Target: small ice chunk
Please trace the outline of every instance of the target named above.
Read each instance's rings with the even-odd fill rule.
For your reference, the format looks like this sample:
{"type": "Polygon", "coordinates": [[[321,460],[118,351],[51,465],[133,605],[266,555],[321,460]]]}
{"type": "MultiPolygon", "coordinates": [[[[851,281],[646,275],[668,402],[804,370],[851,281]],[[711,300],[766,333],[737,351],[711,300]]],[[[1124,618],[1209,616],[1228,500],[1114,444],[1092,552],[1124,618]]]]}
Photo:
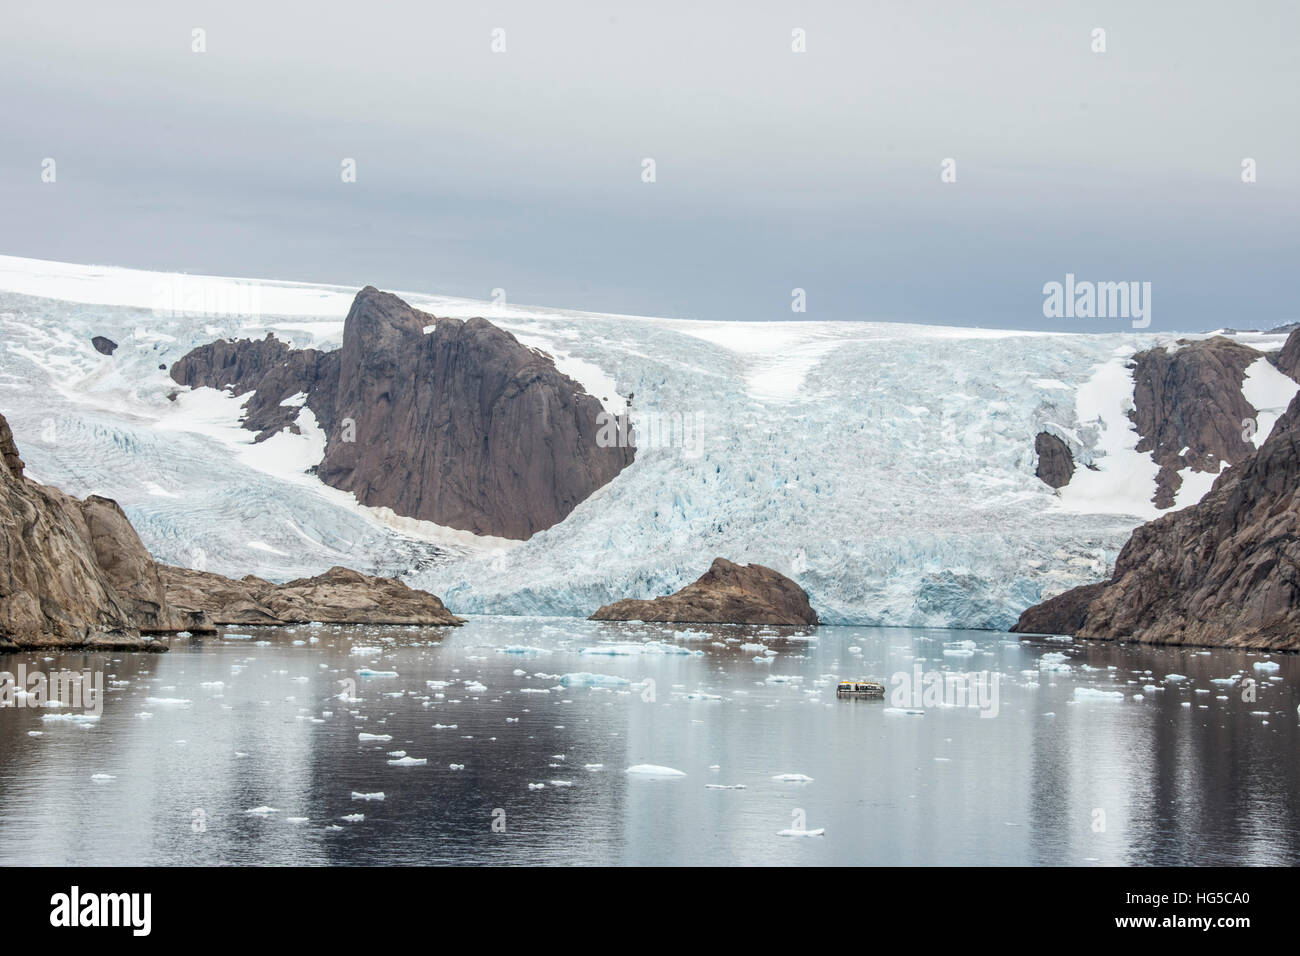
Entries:
{"type": "Polygon", "coordinates": [[[641,776],[668,777],[676,777],[687,776],[684,772],[676,769],[660,765],[644,764],[628,767],[625,773],[641,776]]]}
{"type": "Polygon", "coordinates": [[[772,776],[772,779],[777,781],[805,783],[814,781],[812,777],[799,773],[783,773],[772,776]]]}

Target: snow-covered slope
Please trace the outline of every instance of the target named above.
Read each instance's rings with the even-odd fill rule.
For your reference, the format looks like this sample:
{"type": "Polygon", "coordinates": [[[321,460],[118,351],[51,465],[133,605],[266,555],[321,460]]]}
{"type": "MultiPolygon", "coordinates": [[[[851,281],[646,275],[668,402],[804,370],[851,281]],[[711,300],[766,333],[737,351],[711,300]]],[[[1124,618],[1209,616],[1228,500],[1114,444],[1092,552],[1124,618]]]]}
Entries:
{"type": "MultiPolygon", "coordinates": [[[[292,283],[176,276],[1,258],[0,309],[0,409],[9,419],[32,474],[75,494],[100,493],[119,499],[153,553],[164,561],[281,580],[341,563],[369,572],[397,573],[440,594],[455,611],[584,614],[619,597],[652,597],[694,580],[716,556],[767,564],[797,579],[827,622],[1002,628],[1044,594],[1103,577],[1134,525],[1157,514],[1150,502],[1155,465],[1132,449],[1137,438],[1125,416],[1133,391],[1128,356],[1172,336],[1023,333],[877,323],[728,323],[628,317],[515,307],[399,292],[411,305],[443,316],[483,315],[557,358],[558,365],[614,409],[630,394],[643,441],[634,464],[555,527],[522,543],[488,540],[367,509],[306,473],[321,456],[321,436],[304,408],[298,430],[257,446],[238,424],[240,400],[208,390],[179,390],[164,370],[194,346],[222,337],[275,335],[299,347],[337,346],[354,289],[292,283]],[[1035,478],[1034,435],[1045,428],[1070,440],[1083,460],[1093,460],[1059,495],[1035,478]],[[90,347],[95,334],[120,343],[112,358],[90,347]]],[[[1285,389],[1260,369],[1253,386],[1277,406],[1285,389]]],[[[1283,338],[1256,336],[1249,344],[1274,349],[1283,338]]]]}

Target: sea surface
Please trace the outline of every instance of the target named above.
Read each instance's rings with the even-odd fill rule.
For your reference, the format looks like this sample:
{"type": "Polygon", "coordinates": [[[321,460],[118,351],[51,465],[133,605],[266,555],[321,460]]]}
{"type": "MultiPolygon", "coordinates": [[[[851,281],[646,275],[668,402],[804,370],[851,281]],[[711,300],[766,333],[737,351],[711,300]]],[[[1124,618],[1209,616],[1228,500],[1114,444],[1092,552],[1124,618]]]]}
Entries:
{"type": "Polygon", "coordinates": [[[35,652],[0,656],[0,671],[98,673],[106,688],[101,707],[34,707],[30,697],[0,709],[0,865],[393,864],[1117,865],[1300,864],[1300,657],[1029,638],[992,632],[836,627],[797,631],[750,627],[623,625],[559,618],[476,617],[457,629],[342,627],[230,628],[221,636],[171,639],[169,654],[35,652]],[[837,700],[836,680],[863,677],[887,684],[886,700],[837,700]],[[394,765],[398,752],[424,764],[394,765]]]}

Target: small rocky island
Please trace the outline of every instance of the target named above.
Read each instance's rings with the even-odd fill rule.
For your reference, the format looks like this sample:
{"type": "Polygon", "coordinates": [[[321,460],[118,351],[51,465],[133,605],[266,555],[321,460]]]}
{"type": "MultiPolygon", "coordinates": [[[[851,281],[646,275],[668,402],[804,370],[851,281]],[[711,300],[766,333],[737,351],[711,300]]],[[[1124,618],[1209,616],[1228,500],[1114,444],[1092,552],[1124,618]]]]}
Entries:
{"type": "Polygon", "coordinates": [[[96,495],[80,500],[27,477],[8,422],[0,414],[0,651],[45,647],[156,651],[168,649],[150,635],[213,632],[218,623],[263,624],[310,622],[447,626],[463,623],[434,595],[411,589],[400,582],[335,568],[317,577],[277,585],[249,576],[238,582],[214,574],[169,567],[155,562],[117,502],[96,495]]]}
{"type": "Polygon", "coordinates": [[[745,624],[787,626],[814,626],[820,623],[806,592],[791,579],[770,568],[756,564],[738,565],[719,556],[701,577],[673,594],[648,600],[624,599],[600,608],[589,619],[600,621],[638,621],[656,623],[707,624],[745,624]]]}

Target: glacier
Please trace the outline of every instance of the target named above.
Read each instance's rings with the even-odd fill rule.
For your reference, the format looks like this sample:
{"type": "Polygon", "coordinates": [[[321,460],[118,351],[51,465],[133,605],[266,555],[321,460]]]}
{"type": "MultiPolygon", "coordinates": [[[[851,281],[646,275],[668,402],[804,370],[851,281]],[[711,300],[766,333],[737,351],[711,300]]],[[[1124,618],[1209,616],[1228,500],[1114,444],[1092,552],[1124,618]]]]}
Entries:
{"type": "MultiPolygon", "coordinates": [[[[318,573],[338,563],[436,592],[455,612],[583,617],[614,599],[666,594],[699,577],[716,556],[768,565],[798,581],[826,624],[1006,629],[1025,607],[1068,587],[1104,578],[1134,526],[1159,514],[1150,502],[1156,465],[1133,449],[1131,357],[1134,352],[1189,336],[1125,330],[1110,334],[1007,331],[876,322],[724,322],[595,314],[396,292],[414,307],[442,316],[484,316],[550,356],[610,410],[622,410],[629,394],[639,449],[634,463],[555,526],[523,542],[483,538],[359,505],[352,495],[324,486],[310,471],[323,455],[323,436],[305,407],[296,429],[261,443],[239,425],[242,397],[178,387],[165,370],[192,348],[218,338],[276,336],[298,348],[337,348],[355,288],[168,274],[0,257],[0,412],[7,416],[32,477],[79,496],[95,493],[118,500],[157,559],[239,577],[250,573],[275,581],[318,573]],[[1045,429],[1067,441],[1081,464],[1070,484],[1056,493],[1035,477],[1034,436],[1045,429]],[[95,334],[119,343],[111,358],[91,348],[95,334]]],[[[1277,407],[1296,389],[1258,370],[1256,386],[1277,407]]],[[[1254,333],[1237,338],[1264,350],[1280,347],[1285,336],[1254,333]]],[[[1188,481],[1176,505],[1190,505],[1209,485],[1188,481]]],[[[1272,422],[1261,415],[1260,444],[1272,422]]]]}

